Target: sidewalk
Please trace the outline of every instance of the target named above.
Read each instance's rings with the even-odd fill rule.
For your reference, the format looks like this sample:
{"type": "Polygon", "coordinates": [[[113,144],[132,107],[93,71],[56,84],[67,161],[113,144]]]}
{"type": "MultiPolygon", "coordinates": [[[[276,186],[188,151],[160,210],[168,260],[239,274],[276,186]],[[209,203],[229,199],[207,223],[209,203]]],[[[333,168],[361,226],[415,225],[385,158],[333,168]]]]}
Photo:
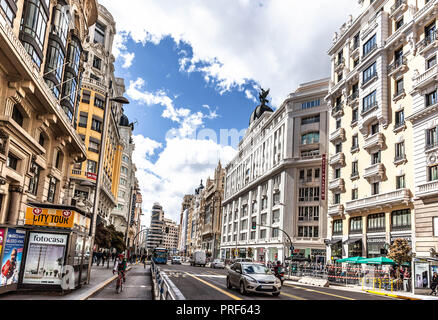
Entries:
{"type": "MultiPolygon", "coordinates": [[[[82,287],[64,295],[56,292],[52,293],[44,292],[13,292],[0,295],[0,300],[85,300],[109,284],[116,279],[117,275],[113,275],[112,271],[114,262],[110,261],[109,268],[107,268],[107,264],[98,266],[94,265],[92,266],[90,283],[82,286],[82,287]]],[[[127,271],[129,272],[134,264],[128,263],[127,271]]]]}
{"type": "MultiPolygon", "coordinates": [[[[362,286],[346,285],[347,286],[330,284],[330,288],[336,288],[336,290],[350,291],[355,292],[366,292],[371,294],[382,295],[395,298],[407,300],[438,300],[438,297],[434,296],[426,295],[420,295],[402,291],[398,292],[393,292],[382,290],[374,290],[371,288],[362,288],[362,286]]],[[[292,284],[298,280],[298,277],[291,277],[291,280],[287,280],[284,282],[292,284]]],[[[285,277],[288,278],[288,276],[285,277]]]]}

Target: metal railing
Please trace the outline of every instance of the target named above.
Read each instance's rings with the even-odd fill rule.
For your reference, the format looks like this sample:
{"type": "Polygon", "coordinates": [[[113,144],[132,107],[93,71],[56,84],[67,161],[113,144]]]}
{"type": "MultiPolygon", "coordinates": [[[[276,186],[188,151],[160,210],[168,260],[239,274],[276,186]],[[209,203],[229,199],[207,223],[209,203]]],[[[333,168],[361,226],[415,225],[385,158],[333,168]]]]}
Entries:
{"type": "Polygon", "coordinates": [[[151,260],[151,271],[154,293],[154,300],[186,300],[180,291],[170,280],[165,272],[161,271],[159,267],[151,260]]]}

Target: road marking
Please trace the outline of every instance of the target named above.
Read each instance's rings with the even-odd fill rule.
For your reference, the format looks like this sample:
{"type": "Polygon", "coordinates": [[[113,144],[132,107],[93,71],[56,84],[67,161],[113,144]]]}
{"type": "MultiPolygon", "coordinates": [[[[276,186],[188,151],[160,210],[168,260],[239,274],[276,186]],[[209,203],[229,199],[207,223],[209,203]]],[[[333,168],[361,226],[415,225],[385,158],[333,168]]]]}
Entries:
{"type": "Polygon", "coordinates": [[[224,275],[219,275],[203,274],[195,274],[194,276],[200,277],[215,278],[221,278],[225,279],[227,277],[224,275]]]}
{"type": "Polygon", "coordinates": [[[310,289],[305,288],[292,285],[286,284],[283,285],[285,286],[292,287],[292,288],[304,290],[310,292],[314,292],[322,294],[336,297],[348,300],[356,300],[356,299],[343,296],[338,295],[325,292],[316,290],[310,289]]]}
{"type": "Polygon", "coordinates": [[[209,286],[226,295],[230,297],[235,300],[242,300],[242,299],[234,295],[229,293],[222,289],[208,282],[201,279],[194,275],[190,274],[186,272],[187,275],[194,278],[195,279],[209,286]]]}
{"type": "Polygon", "coordinates": [[[284,295],[285,296],[290,297],[297,300],[307,300],[307,299],[293,295],[286,293],[282,291],[281,291],[280,295],[284,295]]]}

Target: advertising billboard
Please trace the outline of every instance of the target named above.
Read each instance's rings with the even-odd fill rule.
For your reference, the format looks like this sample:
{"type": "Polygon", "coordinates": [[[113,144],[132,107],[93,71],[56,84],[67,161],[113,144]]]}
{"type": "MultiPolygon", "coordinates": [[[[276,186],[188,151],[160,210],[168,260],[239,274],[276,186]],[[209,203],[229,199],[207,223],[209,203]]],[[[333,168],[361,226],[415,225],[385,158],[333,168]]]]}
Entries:
{"type": "Polygon", "coordinates": [[[18,279],[22,258],[26,232],[21,230],[13,229],[8,229],[6,240],[7,241],[3,241],[3,247],[4,251],[2,263],[1,275],[1,279],[0,286],[5,286],[14,284],[18,283],[18,279]]]}
{"type": "Polygon", "coordinates": [[[26,263],[23,278],[23,284],[61,285],[62,281],[62,272],[68,237],[68,235],[31,232],[30,234],[29,243],[26,258],[26,263]]]}
{"type": "Polygon", "coordinates": [[[75,211],[67,210],[55,209],[51,209],[32,207],[27,207],[26,209],[25,224],[28,225],[64,228],[73,228],[74,224],[75,211]]]}
{"type": "Polygon", "coordinates": [[[5,230],[0,228],[0,258],[1,256],[3,245],[5,230]]]}

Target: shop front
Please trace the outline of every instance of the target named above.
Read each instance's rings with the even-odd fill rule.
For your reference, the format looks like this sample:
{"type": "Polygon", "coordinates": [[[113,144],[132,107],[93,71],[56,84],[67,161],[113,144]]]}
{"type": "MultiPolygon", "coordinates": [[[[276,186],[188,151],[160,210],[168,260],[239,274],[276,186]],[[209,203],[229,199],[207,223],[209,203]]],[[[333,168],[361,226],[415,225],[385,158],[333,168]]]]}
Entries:
{"type": "Polygon", "coordinates": [[[415,258],[413,262],[414,264],[414,274],[413,272],[414,289],[416,294],[429,294],[431,291],[431,284],[433,275],[435,272],[438,273],[438,258],[427,257],[425,258],[415,258]]]}
{"type": "Polygon", "coordinates": [[[367,258],[382,257],[386,256],[385,251],[386,238],[384,237],[378,237],[374,238],[368,237],[367,240],[367,258]]]}
{"type": "Polygon", "coordinates": [[[363,255],[363,245],[362,238],[350,238],[346,243],[348,246],[348,257],[362,257],[363,255]]]}
{"type": "Polygon", "coordinates": [[[23,227],[19,229],[10,228],[0,229],[0,236],[4,239],[0,245],[3,249],[2,256],[2,281],[0,292],[19,290],[21,289],[58,291],[74,289],[87,281],[91,239],[89,233],[91,217],[75,207],[31,203],[27,207],[25,213],[25,222],[23,227]]]}
{"type": "Polygon", "coordinates": [[[311,262],[317,263],[321,263],[323,265],[327,264],[326,263],[326,250],[322,249],[311,249],[311,254],[310,256],[311,262]]]}
{"type": "Polygon", "coordinates": [[[325,240],[325,244],[328,246],[330,259],[330,263],[334,263],[337,259],[342,259],[343,255],[343,251],[342,238],[333,238],[335,239],[331,239],[325,240]]]}

